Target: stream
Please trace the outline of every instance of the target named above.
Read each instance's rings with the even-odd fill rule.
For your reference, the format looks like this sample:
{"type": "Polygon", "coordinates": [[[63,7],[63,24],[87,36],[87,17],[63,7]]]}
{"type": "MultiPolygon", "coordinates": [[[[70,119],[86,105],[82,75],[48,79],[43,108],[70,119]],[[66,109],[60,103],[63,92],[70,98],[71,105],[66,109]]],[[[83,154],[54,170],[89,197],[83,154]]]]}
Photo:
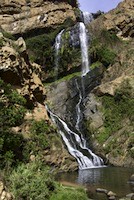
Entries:
{"type": "Polygon", "coordinates": [[[118,197],[123,197],[130,193],[134,192],[132,188],[134,185],[130,184],[129,180],[131,176],[134,172],[134,169],[130,168],[116,167],[102,167],[98,168],[95,168],[83,170],[80,170],[77,172],[59,173],[56,178],[57,180],[58,181],[64,184],[64,183],[68,185],[80,185],[86,187],[89,198],[92,198],[96,200],[102,200],[107,199],[106,195],[102,193],[96,193],[96,189],[98,188],[102,188],[108,190],[108,191],[112,191],[117,194],[118,197]]]}

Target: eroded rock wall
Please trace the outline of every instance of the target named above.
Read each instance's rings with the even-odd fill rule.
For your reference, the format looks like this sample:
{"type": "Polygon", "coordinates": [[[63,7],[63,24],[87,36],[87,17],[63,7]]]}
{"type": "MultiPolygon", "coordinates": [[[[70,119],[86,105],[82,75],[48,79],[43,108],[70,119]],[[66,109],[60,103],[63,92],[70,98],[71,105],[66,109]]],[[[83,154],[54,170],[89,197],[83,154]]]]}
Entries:
{"type": "Polygon", "coordinates": [[[34,63],[30,63],[28,55],[26,49],[25,40],[24,42],[23,38],[19,38],[17,41],[13,41],[2,36],[4,35],[0,34],[1,45],[0,50],[1,48],[0,59],[0,76],[5,82],[10,83],[13,87],[17,88],[20,93],[26,98],[28,105],[32,105],[36,102],[44,102],[45,98],[45,90],[42,83],[40,79],[41,77],[41,70],[40,66],[34,63]]]}
{"type": "Polygon", "coordinates": [[[56,28],[57,26],[62,24],[67,18],[71,18],[74,22],[76,19],[74,12],[73,7],[66,2],[52,1],[35,0],[31,1],[25,0],[20,1],[16,0],[12,1],[13,0],[2,0],[0,7],[0,25],[2,29],[15,35],[18,34],[22,34],[30,32],[34,32],[38,30],[49,28],[56,28]]]}

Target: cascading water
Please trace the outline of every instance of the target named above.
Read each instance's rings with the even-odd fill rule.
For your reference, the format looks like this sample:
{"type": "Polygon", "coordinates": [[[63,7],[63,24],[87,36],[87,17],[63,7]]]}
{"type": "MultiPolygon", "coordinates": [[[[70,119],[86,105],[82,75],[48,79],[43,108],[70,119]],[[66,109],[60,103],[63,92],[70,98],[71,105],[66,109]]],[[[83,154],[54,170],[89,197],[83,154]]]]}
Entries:
{"type": "Polygon", "coordinates": [[[54,48],[55,46],[55,76],[57,80],[59,66],[60,54],[60,50],[62,46],[62,35],[64,31],[64,28],[61,32],[60,31],[56,37],[55,42],[54,48]]]}
{"type": "Polygon", "coordinates": [[[80,43],[81,49],[82,65],[82,76],[84,76],[90,71],[89,64],[88,49],[88,42],[87,33],[86,33],[87,31],[84,23],[82,22],[80,22],[79,25],[79,33],[80,43]]]}
{"type": "MultiPolygon", "coordinates": [[[[81,22],[75,26],[74,27],[69,33],[70,39],[70,44],[75,48],[81,47],[82,68],[81,87],[78,83],[76,78],[75,80],[75,84],[77,93],[77,97],[79,97],[78,101],[75,108],[75,120],[74,125],[70,125],[73,127],[71,127],[64,121],[58,116],[55,114],[46,106],[46,108],[50,116],[54,123],[58,126],[60,135],[61,135],[67,147],[70,154],[75,157],[79,165],[79,169],[84,169],[89,168],[98,167],[103,165],[103,160],[92,152],[87,146],[87,143],[82,133],[83,131],[81,126],[83,120],[83,116],[81,108],[82,105],[85,92],[83,81],[86,76],[85,76],[90,70],[89,66],[88,47],[88,39],[87,32],[85,24],[89,23],[92,19],[91,14],[83,13],[83,19],[85,23],[81,22]]],[[[57,76],[58,74],[58,69],[59,65],[60,53],[59,55],[63,43],[62,40],[62,35],[64,31],[63,29],[57,36],[55,40],[55,72],[57,76]]]]}
{"type": "Polygon", "coordinates": [[[93,15],[91,13],[87,12],[83,12],[82,14],[83,20],[85,25],[88,25],[93,19],[93,15]]]}
{"type": "Polygon", "coordinates": [[[103,160],[92,152],[92,151],[85,146],[85,141],[83,145],[83,142],[80,136],[69,128],[69,126],[60,118],[49,110],[49,109],[46,105],[46,108],[50,116],[54,123],[56,123],[58,126],[60,135],[62,136],[63,140],[65,143],[67,147],[70,154],[74,157],[75,157],[79,165],[79,169],[83,169],[97,167],[102,165],[103,164],[103,160]]]}

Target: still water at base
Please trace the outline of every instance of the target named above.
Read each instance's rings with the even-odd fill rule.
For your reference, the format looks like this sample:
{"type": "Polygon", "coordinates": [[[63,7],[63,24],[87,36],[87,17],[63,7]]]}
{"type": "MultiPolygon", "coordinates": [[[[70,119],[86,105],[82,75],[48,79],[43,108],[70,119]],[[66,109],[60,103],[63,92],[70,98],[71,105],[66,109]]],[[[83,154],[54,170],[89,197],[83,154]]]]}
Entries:
{"type": "Polygon", "coordinates": [[[112,191],[116,193],[118,197],[122,197],[129,193],[134,192],[132,187],[134,186],[128,182],[131,176],[134,172],[134,169],[130,168],[112,167],[103,167],[101,168],[95,168],[91,169],[81,170],[77,172],[62,173],[58,174],[57,179],[57,180],[61,182],[65,182],[71,185],[71,184],[75,184],[82,185],[86,187],[88,191],[88,196],[97,200],[105,199],[105,195],[103,194],[98,194],[96,193],[96,189],[99,188],[107,189],[108,191],[112,191]]]}

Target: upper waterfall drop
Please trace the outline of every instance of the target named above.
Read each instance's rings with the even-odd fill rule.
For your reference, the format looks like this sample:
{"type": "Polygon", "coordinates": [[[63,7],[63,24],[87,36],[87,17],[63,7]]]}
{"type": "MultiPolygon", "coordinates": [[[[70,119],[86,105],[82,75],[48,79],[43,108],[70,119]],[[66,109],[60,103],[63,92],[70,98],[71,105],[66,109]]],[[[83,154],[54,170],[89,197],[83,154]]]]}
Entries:
{"type": "Polygon", "coordinates": [[[80,22],[79,25],[79,33],[80,45],[81,49],[82,65],[82,76],[85,76],[90,70],[89,63],[88,48],[88,40],[86,27],[84,23],[82,22],[80,22]]]}
{"type": "Polygon", "coordinates": [[[60,50],[62,46],[62,35],[64,31],[64,28],[63,30],[59,32],[55,39],[55,45],[54,43],[55,53],[55,75],[56,79],[57,79],[59,67],[60,54],[60,50]]]}
{"type": "Polygon", "coordinates": [[[82,14],[83,20],[85,25],[88,25],[93,19],[93,15],[91,13],[87,12],[83,12],[82,14]]]}

